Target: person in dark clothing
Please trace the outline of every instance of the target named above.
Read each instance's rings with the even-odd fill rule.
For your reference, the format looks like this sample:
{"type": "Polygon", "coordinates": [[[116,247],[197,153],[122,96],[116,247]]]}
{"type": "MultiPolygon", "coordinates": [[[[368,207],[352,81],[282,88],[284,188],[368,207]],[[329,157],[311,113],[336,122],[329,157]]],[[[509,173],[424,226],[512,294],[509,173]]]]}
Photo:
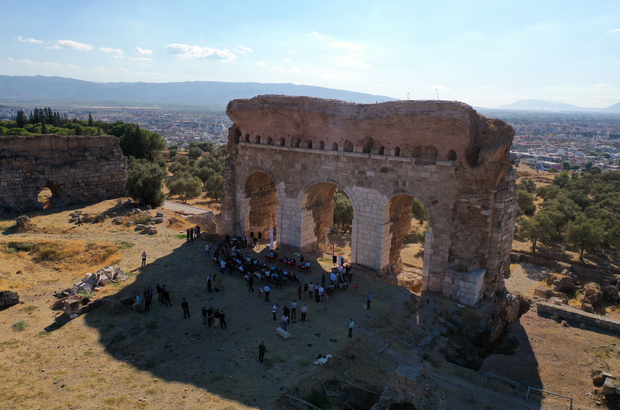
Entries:
{"type": "Polygon", "coordinates": [[[145,311],[149,311],[150,309],[151,296],[147,287],[144,291],[143,293],[145,304],[145,311]]]}
{"type": "Polygon", "coordinates": [[[189,242],[190,238],[190,229],[187,229],[186,231],[186,235],[187,237],[186,242],[189,242]]]}
{"type": "Polygon", "coordinates": [[[214,313],[212,307],[210,307],[207,311],[207,319],[208,327],[211,327],[213,323],[214,315],[214,313]]]}
{"type": "Polygon", "coordinates": [[[226,321],[226,317],[223,311],[221,312],[220,313],[220,325],[221,329],[226,329],[227,327],[226,321]]]}
{"type": "Polygon", "coordinates": [[[158,282],[156,288],[158,296],[158,301],[161,303],[163,303],[162,293],[162,289],[159,283],[158,282]]]}
{"type": "Polygon", "coordinates": [[[173,306],[170,299],[170,295],[168,291],[165,287],[167,285],[164,285],[163,288],[163,294],[164,302],[165,306],[173,306]]]}
{"type": "Polygon", "coordinates": [[[321,277],[321,285],[325,288],[326,281],[326,277],[324,273],[323,273],[321,277]]]}
{"type": "Polygon", "coordinates": [[[18,218],[22,216],[22,213],[19,207],[16,212],[16,215],[18,218]]]}
{"type": "Polygon", "coordinates": [[[300,282],[298,285],[298,299],[301,300],[302,298],[302,285],[300,282]]]}
{"type": "Polygon", "coordinates": [[[203,324],[206,324],[207,322],[207,312],[206,307],[203,306],[202,311],[203,324]]]}
{"type": "Polygon", "coordinates": [[[188,318],[190,317],[189,306],[188,302],[183,297],[183,301],[181,305],[183,310],[184,316],[184,318],[188,318]]]}
{"type": "Polygon", "coordinates": [[[254,278],[252,274],[251,275],[248,280],[249,285],[249,289],[247,290],[251,291],[254,291],[253,286],[254,278]]]}
{"type": "Polygon", "coordinates": [[[261,341],[260,345],[258,346],[259,352],[259,362],[263,362],[266,349],[265,344],[264,346],[264,341],[261,341]]]}

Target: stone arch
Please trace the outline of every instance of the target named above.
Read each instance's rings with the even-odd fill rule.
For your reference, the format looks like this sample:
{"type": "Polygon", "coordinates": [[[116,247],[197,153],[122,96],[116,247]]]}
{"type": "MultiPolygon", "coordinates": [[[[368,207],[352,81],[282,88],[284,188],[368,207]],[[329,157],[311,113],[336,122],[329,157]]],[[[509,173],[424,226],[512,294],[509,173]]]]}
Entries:
{"type": "Polygon", "coordinates": [[[436,160],[438,155],[438,150],[433,146],[427,146],[425,150],[425,158],[432,159],[436,160]]]}
{"type": "Polygon", "coordinates": [[[307,146],[308,149],[312,149],[313,148],[313,144],[312,140],[309,140],[306,142],[307,146]]]}
{"type": "Polygon", "coordinates": [[[46,193],[48,189],[51,195],[41,202],[44,209],[49,209],[61,206],[64,202],[63,192],[61,184],[51,180],[49,180],[45,184],[39,191],[39,195],[42,193],[46,193]]]}
{"type": "Polygon", "coordinates": [[[375,147],[371,148],[371,154],[378,155],[384,155],[385,151],[385,147],[383,146],[373,146],[375,147]]]}
{"type": "Polygon", "coordinates": [[[416,158],[420,158],[423,157],[423,150],[421,146],[418,146],[413,149],[412,156],[416,158]]]}
{"type": "Polygon", "coordinates": [[[279,141],[280,141],[280,146],[285,146],[286,144],[286,140],[283,136],[279,141]]]}
{"type": "Polygon", "coordinates": [[[425,272],[430,268],[430,260],[427,256],[431,254],[433,217],[435,210],[431,203],[425,198],[411,193],[404,190],[400,190],[392,195],[385,204],[383,211],[383,225],[385,228],[383,233],[381,259],[381,269],[382,273],[398,273],[402,268],[401,252],[403,247],[404,240],[411,228],[412,212],[412,206],[415,198],[425,206],[428,216],[429,230],[424,245],[425,250],[423,267],[425,272]]]}
{"type": "Polygon", "coordinates": [[[267,137],[266,144],[269,145],[273,145],[273,138],[271,137],[267,137]]]}
{"type": "Polygon", "coordinates": [[[353,144],[349,140],[345,140],[343,150],[345,152],[353,152],[353,144]]]}
{"type": "Polygon", "coordinates": [[[270,175],[265,172],[256,170],[250,173],[245,181],[244,190],[244,210],[242,215],[244,223],[244,233],[249,236],[252,231],[256,237],[260,232],[263,237],[268,237],[270,228],[276,232],[277,226],[277,216],[279,200],[278,189],[274,179],[270,175]]]}
{"type": "Polygon", "coordinates": [[[333,144],[332,142],[332,151],[338,151],[338,143],[334,142],[333,144]]]}
{"type": "Polygon", "coordinates": [[[239,128],[235,128],[233,134],[233,136],[235,144],[237,144],[239,143],[242,136],[242,134],[239,128]]]}
{"type": "Polygon", "coordinates": [[[260,135],[256,135],[255,139],[255,143],[260,144],[261,142],[261,137],[260,135]]]}
{"type": "Polygon", "coordinates": [[[301,143],[301,138],[294,138],[292,141],[292,147],[294,147],[299,148],[301,143]]]}
{"type": "Polygon", "coordinates": [[[392,152],[393,152],[392,156],[400,156],[401,151],[399,146],[398,148],[398,146],[394,148],[392,152]]]}
{"type": "Polygon", "coordinates": [[[244,141],[248,143],[250,142],[250,135],[251,134],[247,133],[246,132],[244,141]]]}
{"type": "Polygon", "coordinates": [[[371,137],[367,137],[360,141],[360,143],[359,147],[362,153],[371,153],[371,149],[372,149],[374,145],[374,141],[371,137]]]}
{"type": "Polygon", "coordinates": [[[319,145],[318,149],[321,150],[325,150],[325,143],[324,141],[320,141],[319,144],[319,145]]]}
{"type": "Polygon", "coordinates": [[[454,150],[450,150],[447,154],[446,156],[446,160],[451,161],[455,161],[457,159],[457,155],[455,151],[454,150]]]}

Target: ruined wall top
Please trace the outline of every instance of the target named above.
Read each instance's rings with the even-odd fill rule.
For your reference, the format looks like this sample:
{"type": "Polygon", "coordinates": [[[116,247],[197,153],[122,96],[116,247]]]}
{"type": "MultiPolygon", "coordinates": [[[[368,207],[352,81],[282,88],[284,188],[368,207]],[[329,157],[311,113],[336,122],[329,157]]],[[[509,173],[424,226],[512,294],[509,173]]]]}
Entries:
{"type": "Polygon", "coordinates": [[[119,145],[120,141],[116,136],[66,136],[48,134],[32,136],[0,136],[0,159],[11,160],[23,159],[36,160],[41,163],[52,164],[64,164],[78,152],[81,158],[87,151],[92,158],[103,159],[122,158],[122,152],[119,145]]]}
{"type": "Polygon", "coordinates": [[[235,123],[231,135],[231,143],[246,142],[304,148],[332,150],[444,160],[461,160],[473,167],[487,161],[507,162],[514,132],[510,126],[502,120],[485,118],[465,103],[442,101],[396,101],[374,104],[361,104],[307,97],[265,95],[247,99],[232,100],[228,105],[227,114],[235,123]]]}

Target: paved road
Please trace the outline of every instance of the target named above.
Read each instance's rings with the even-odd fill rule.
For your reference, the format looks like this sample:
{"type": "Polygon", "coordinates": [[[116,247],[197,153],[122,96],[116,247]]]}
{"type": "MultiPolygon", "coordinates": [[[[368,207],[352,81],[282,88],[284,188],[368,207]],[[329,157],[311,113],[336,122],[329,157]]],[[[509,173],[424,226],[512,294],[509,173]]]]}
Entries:
{"type": "Polygon", "coordinates": [[[202,208],[192,206],[171,201],[165,201],[164,205],[164,209],[188,215],[196,215],[204,213],[211,212],[209,210],[202,208]]]}

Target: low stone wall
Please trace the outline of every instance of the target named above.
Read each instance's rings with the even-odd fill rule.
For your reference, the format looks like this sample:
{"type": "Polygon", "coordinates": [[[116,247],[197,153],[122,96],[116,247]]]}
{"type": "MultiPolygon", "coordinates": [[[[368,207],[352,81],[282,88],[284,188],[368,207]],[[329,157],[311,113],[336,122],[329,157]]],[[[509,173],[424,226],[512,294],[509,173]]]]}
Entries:
{"type": "Polygon", "coordinates": [[[564,305],[556,305],[546,302],[541,301],[537,303],[538,312],[553,315],[555,315],[564,319],[582,322],[587,324],[616,332],[620,332],[620,321],[604,317],[599,315],[588,313],[572,307],[564,305]]]}

